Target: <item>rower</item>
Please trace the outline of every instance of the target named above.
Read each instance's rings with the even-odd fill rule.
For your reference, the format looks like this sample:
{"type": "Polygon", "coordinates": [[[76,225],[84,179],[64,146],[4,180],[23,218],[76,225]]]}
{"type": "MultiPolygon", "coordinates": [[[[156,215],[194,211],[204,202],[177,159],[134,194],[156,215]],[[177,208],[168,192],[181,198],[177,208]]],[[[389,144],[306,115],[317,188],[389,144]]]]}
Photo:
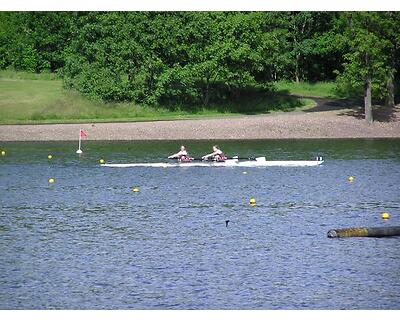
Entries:
{"type": "Polygon", "coordinates": [[[221,162],[222,162],[228,159],[227,158],[217,145],[214,145],[213,148],[213,152],[202,157],[203,160],[208,160],[208,158],[212,157],[214,161],[221,162]]]}
{"type": "Polygon", "coordinates": [[[170,159],[178,159],[178,161],[183,162],[190,162],[195,158],[190,157],[187,152],[186,147],[183,145],[182,145],[179,152],[168,157],[170,159]]]}

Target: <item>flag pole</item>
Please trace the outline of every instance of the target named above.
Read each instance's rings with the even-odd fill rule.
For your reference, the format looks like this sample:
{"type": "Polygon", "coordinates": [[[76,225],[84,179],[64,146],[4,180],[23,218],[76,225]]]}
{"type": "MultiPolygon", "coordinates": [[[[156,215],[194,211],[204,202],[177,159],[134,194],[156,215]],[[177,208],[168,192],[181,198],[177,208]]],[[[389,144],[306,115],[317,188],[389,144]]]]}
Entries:
{"type": "Polygon", "coordinates": [[[81,134],[82,130],[80,128],[79,133],[79,146],[77,151],[76,152],[77,154],[81,154],[82,153],[81,146],[81,134]]]}

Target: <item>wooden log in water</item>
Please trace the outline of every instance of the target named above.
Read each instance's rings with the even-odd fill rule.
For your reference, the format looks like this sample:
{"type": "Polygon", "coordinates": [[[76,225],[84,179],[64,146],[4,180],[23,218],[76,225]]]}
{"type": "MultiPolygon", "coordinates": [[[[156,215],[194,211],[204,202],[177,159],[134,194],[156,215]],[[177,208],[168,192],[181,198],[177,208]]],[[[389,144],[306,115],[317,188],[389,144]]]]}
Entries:
{"type": "Polygon", "coordinates": [[[369,228],[367,227],[355,228],[335,229],[329,230],[327,235],[329,239],[330,238],[355,237],[379,237],[396,236],[400,236],[400,226],[395,226],[391,227],[373,227],[369,228]]]}

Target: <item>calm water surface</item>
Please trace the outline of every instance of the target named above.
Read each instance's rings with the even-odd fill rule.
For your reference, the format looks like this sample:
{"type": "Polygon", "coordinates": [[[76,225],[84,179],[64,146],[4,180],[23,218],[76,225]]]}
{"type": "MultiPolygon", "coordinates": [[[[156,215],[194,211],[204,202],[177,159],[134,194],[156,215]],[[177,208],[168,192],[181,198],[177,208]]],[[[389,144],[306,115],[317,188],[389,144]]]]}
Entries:
{"type": "MultiPolygon", "coordinates": [[[[400,237],[328,239],[326,235],[329,228],[400,225],[400,139],[376,140],[218,141],[226,154],[243,156],[266,155],[270,159],[308,159],[315,155],[324,155],[326,162],[321,167],[226,168],[104,168],[97,165],[100,158],[117,163],[154,161],[158,162],[178,149],[180,143],[172,142],[86,142],[83,146],[84,153],[80,158],[75,154],[76,143],[2,143],[0,147],[8,151],[0,160],[0,309],[400,309],[400,237]],[[384,211],[391,213],[391,219],[384,221],[379,216],[384,211]],[[257,198],[257,206],[251,208],[247,203],[251,197],[257,198]],[[140,186],[140,193],[131,192],[134,186],[140,186]],[[346,181],[349,175],[356,177],[353,183],[346,181]],[[49,177],[55,177],[56,183],[48,184],[49,177]],[[49,153],[53,154],[53,160],[46,159],[49,153]],[[231,220],[227,228],[224,220],[231,220]]],[[[210,152],[212,142],[185,142],[195,156],[210,152]]]]}

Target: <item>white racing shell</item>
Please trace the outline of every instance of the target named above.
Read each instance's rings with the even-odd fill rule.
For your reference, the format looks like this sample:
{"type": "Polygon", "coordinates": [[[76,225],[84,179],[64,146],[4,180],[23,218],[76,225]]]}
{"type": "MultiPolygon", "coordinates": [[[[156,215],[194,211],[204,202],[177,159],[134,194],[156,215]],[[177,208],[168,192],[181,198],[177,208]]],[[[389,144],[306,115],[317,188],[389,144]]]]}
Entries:
{"type": "Polygon", "coordinates": [[[290,167],[303,166],[316,166],[320,165],[325,161],[321,160],[299,161],[267,161],[264,157],[260,157],[253,160],[249,160],[241,161],[237,159],[230,159],[223,162],[207,161],[180,162],[172,163],[165,162],[157,163],[137,163],[115,164],[101,164],[101,166],[108,167],[120,168],[135,167],[158,167],[162,168],[175,167],[259,167],[282,166],[290,167]]]}

